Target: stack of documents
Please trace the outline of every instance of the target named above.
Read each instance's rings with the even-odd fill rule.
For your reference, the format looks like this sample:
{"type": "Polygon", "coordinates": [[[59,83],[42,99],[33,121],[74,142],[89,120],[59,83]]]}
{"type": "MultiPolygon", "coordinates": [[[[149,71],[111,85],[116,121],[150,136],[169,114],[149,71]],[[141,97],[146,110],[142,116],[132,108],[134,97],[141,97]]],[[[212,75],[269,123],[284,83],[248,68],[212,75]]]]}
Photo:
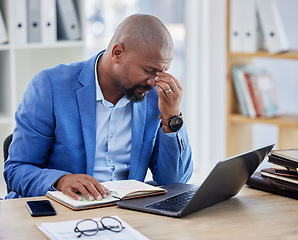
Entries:
{"type": "Polygon", "coordinates": [[[243,52],[252,53],[262,49],[266,49],[273,54],[290,50],[289,49],[289,45],[275,0],[230,0],[230,52],[243,52]]]}
{"type": "MultiPolygon", "coordinates": [[[[78,239],[78,233],[74,232],[76,225],[80,220],[72,220],[74,221],[55,222],[51,222],[43,223],[39,226],[36,227],[50,239],[55,240],[61,240],[78,239]]],[[[125,222],[118,216],[112,216],[118,219],[122,224],[124,228],[121,232],[114,232],[107,230],[99,231],[96,235],[92,236],[86,236],[82,235],[80,238],[91,240],[94,239],[108,240],[112,239],[123,240],[129,240],[133,239],[140,240],[150,240],[125,222]]],[[[101,218],[96,218],[95,221],[99,222],[101,218]]]]}
{"type": "Polygon", "coordinates": [[[268,162],[275,164],[275,168],[269,168],[263,169],[261,170],[261,174],[262,176],[270,179],[279,184],[281,184],[297,191],[298,193],[298,170],[297,172],[298,166],[298,149],[284,149],[280,150],[273,150],[270,155],[268,155],[269,159],[268,162]]]}
{"type": "Polygon", "coordinates": [[[273,164],[274,167],[261,169],[261,172],[254,174],[250,180],[248,181],[248,185],[266,191],[289,197],[293,198],[298,199],[298,149],[282,149],[280,150],[272,150],[268,157],[268,162],[273,164]]]}

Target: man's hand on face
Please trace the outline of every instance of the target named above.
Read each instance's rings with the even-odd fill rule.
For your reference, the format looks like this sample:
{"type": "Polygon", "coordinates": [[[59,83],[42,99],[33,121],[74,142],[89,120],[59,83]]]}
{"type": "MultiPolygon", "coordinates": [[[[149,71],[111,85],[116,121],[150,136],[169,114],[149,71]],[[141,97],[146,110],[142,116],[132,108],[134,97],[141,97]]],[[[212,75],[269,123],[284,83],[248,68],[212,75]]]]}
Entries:
{"type": "Polygon", "coordinates": [[[153,79],[148,80],[147,83],[154,86],[157,86],[157,90],[159,97],[158,106],[161,113],[163,119],[169,119],[174,116],[180,114],[180,106],[182,98],[183,90],[182,86],[181,85],[178,80],[168,73],[164,72],[156,72],[156,76],[153,81],[153,79]]]}
{"type": "Polygon", "coordinates": [[[97,200],[101,200],[103,198],[107,198],[107,193],[105,192],[109,190],[102,185],[95,179],[89,175],[85,174],[66,174],[58,180],[55,186],[56,189],[63,192],[66,195],[76,200],[82,201],[82,197],[76,193],[79,192],[88,200],[91,201],[95,199],[97,200]]]}

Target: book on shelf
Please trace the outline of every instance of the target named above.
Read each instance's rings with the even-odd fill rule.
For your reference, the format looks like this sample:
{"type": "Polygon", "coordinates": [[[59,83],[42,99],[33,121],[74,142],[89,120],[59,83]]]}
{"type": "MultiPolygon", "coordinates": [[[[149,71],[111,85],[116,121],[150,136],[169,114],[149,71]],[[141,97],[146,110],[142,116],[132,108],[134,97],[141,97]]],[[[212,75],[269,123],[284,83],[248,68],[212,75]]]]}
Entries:
{"type": "Polygon", "coordinates": [[[242,71],[240,67],[236,67],[232,68],[232,79],[236,94],[239,103],[241,114],[245,116],[249,116],[249,112],[247,104],[245,99],[245,95],[243,87],[244,83],[243,82],[243,78],[239,78],[239,76],[238,72],[241,71],[242,71]]]}
{"type": "Polygon", "coordinates": [[[276,87],[274,81],[272,77],[269,73],[263,72],[259,72],[257,73],[252,73],[250,74],[250,78],[255,96],[257,104],[260,110],[260,116],[268,118],[278,116],[280,115],[280,106],[276,87]]]}
{"type": "Polygon", "coordinates": [[[89,201],[84,197],[82,196],[83,200],[81,201],[75,200],[59,191],[48,191],[46,195],[49,198],[73,210],[79,210],[107,206],[116,204],[116,202],[121,200],[148,196],[165,193],[167,191],[160,187],[153,186],[146,183],[135,180],[121,180],[119,181],[110,181],[100,183],[104,186],[109,189],[108,197],[101,200],[97,200],[89,201]]]}
{"type": "Polygon", "coordinates": [[[275,85],[273,79],[270,74],[263,70],[258,70],[251,66],[247,65],[232,67],[232,78],[235,89],[236,95],[239,102],[240,108],[242,115],[253,118],[259,117],[263,117],[267,118],[274,117],[280,115],[280,106],[275,85]]]}
{"type": "Polygon", "coordinates": [[[244,76],[247,86],[249,90],[249,95],[251,99],[255,113],[256,118],[257,117],[259,117],[263,114],[261,114],[261,110],[256,97],[255,92],[253,88],[252,82],[251,79],[251,73],[247,72],[249,71],[244,71],[244,76]]]}

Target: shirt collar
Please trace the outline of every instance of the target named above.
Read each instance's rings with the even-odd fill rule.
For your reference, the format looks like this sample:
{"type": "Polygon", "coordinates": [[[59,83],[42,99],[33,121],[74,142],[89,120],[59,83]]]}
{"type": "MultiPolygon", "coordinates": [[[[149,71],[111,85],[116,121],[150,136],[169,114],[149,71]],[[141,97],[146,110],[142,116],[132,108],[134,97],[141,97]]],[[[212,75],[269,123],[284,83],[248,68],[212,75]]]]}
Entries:
{"type": "Polygon", "coordinates": [[[101,57],[103,53],[99,55],[96,60],[95,65],[95,77],[96,93],[96,101],[104,100],[104,98],[100,87],[98,82],[97,69],[98,61],[100,57],[101,57]]]}

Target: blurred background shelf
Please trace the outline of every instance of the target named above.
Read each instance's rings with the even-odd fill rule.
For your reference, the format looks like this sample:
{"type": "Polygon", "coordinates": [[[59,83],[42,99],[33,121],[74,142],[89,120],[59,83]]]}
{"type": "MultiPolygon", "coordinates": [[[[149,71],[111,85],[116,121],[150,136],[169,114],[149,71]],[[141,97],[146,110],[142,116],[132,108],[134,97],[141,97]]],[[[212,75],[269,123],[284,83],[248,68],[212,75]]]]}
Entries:
{"type": "MultiPolygon", "coordinates": [[[[298,56],[297,43],[291,51],[274,54],[271,54],[267,51],[257,51],[252,53],[238,52],[234,52],[230,51],[230,30],[231,26],[230,13],[230,8],[232,0],[228,0],[227,5],[227,84],[226,92],[227,100],[226,118],[227,122],[226,133],[226,153],[228,157],[248,151],[255,147],[256,140],[265,138],[268,144],[272,143],[276,143],[276,148],[298,148],[298,115],[296,99],[294,95],[297,90],[297,72],[298,56]],[[269,65],[269,72],[276,76],[274,79],[277,84],[277,89],[281,95],[280,99],[286,108],[279,117],[267,118],[251,118],[243,116],[240,112],[240,108],[234,87],[232,77],[232,68],[237,66],[251,64],[265,68],[269,65]],[[277,141],[271,135],[266,138],[266,134],[276,131],[277,141]],[[269,125],[272,128],[268,131],[259,131],[263,128],[268,128],[269,125]],[[292,108],[288,111],[290,104],[292,108]],[[257,130],[254,128],[258,126],[257,130]],[[283,99],[286,98],[287,102],[283,99]]],[[[285,29],[288,30],[287,34],[292,33],[293,26],[291,17],[296,15],[292,12],[287,15],[288,20],[285,24],[285,29]]],[[[291,7],[292,2],[288,1],[284,3],[287,6],[278,5],[282,3],[277,1],[278,6],[281,13],[287,13],[291,7]]],[[[284,14],[282,19],[285,20],[284,14]]]]}

